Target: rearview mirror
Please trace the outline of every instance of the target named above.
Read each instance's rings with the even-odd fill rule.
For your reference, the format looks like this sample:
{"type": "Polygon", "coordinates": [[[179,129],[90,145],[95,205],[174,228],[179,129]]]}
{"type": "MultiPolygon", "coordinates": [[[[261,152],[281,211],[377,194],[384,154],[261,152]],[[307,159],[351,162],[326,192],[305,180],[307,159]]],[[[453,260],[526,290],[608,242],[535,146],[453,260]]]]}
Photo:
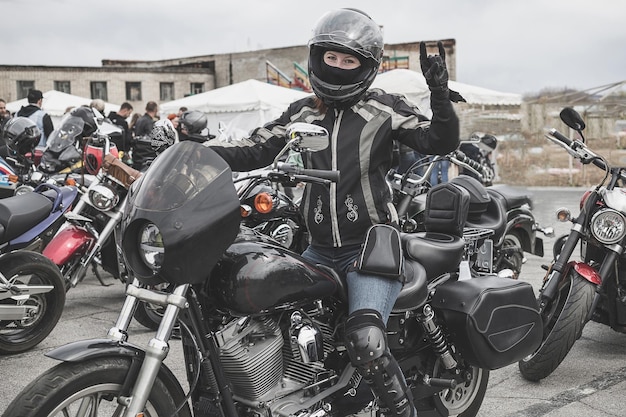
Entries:
{"type": "Polygon", "coordinates": [[[560,113],[560,118],[567,126],[580,133],[586,126],[581,116],[577,111],[570,107],[565,107],[560,113]]]}
{"type": "Polygon", "coordinates": [[[299,122],[290,125],[287,130],[286,133],[289,139],[289,144],[290,148],[296,151],[314,151],[312,152],[320,151],[327,148],[329,144],[329,136],[328,132],[324,127],[312,124],[299,122]]]}

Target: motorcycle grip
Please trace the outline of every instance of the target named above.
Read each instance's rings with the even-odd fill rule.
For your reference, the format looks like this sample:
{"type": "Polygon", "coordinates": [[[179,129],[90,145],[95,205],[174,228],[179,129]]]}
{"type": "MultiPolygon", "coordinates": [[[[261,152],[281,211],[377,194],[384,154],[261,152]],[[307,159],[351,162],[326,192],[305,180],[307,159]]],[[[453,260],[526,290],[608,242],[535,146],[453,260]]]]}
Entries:
{"type": "Polygon", "coordinates": [[[279,163],[278,166],[279,169],[287,173],[293,173],[297,175],[303,175],[328,180],[332,182],[338,182],[340,177],[340,172],[335,170],[329,170],[307,169],[298,167],[290,164],[284,163],[279,163]]]}
{"type": "Polygon", "coordinates": [[[549,134],[551,135],[568,146],[571,146],[572,142],[572,140],[562,134],[555,129],[554,128],[549,130],[549,134]]]}

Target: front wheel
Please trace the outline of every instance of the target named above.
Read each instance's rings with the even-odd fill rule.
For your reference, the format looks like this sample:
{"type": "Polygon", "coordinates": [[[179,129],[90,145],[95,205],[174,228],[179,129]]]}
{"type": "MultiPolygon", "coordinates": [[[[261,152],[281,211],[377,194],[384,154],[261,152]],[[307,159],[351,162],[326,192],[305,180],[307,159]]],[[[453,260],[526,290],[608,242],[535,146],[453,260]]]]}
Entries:
{"type": "Polygon", "coordinates": [[[4,317],[0,311],[0,354],[15,354],[29,350],[49,335],[56,325],[62,314],[66,297],[64,281],[57,266],[51,261],[39,253],[27,251],[17,251],[8,254],[0,259],[0,271],[11,284],[26,286],[52,286],[51,291],[28,295],[15,294],[8,298],[0,300],[0,306],[9,309],[20,307],[26,308],[24,315],[18,319],[4,317]]]}
{"type": "Polygon", "coordinates": [[[542,343],[536,351],[519,362],[519,369],[523,377],[530,381],[538,381],[550,375],[562,362],[572,347],[576,339],[580,337],[595,294],[595,285],[571,269],[559,285],[558,294],[545,308],[542,313],[544,327],[542,343]]]}
{"type": "MultiPolygon", "coordinates": [[[[98,358],[83,362],[73,363],[67,362],[56,365],[28,385],[9,405],[4,415],[9,416],[36,417],[118,416],[123,414],[125,408],[120,395],[132,367],[130,358],[110,357],[108,358],[98,358]]],[[[159,375],[152,388],[144,412],[144,417],[173,416],[190,417],[191,414],[181,389],[174,388],[168,380],[159,375]],[[177,408],[184,403],[182,409],[176,414],[177,408]]]]}

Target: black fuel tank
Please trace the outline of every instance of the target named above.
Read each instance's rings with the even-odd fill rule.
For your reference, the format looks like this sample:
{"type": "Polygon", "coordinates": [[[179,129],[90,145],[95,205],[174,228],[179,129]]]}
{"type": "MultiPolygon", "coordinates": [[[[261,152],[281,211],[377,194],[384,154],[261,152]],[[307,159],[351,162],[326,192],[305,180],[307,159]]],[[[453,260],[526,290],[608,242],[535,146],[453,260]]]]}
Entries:
{"type": "Polygon", "coordinates": [[[334,277],[326,274],[300,256],[275,243],[270,239],[249,229],[243,228],[235,241],[227,250],[218,264],[212,272],[209,285],[210,294],[216,301],[218,307],[240,315],[253,314],[280,307],[285,304],[304,302],[329,296],[335,293],[340,288],[334,277]]]}

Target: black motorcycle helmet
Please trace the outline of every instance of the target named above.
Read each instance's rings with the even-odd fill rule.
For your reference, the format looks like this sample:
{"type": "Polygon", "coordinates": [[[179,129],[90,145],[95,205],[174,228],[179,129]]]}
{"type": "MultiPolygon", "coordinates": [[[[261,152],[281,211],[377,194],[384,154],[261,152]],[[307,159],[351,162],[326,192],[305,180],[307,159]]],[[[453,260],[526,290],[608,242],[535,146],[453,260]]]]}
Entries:
{"type": "Polygon", "coordinates": [[[30,152],[32,152],[40,140],[41,132],[35,122],[26,117],[14,117],[6,123],[2,131],[2,145],[6,147],[8,151],[25,155],[30,152]]]}
{"type": "Polygon", "coordinates": [[[187,111],[182,114],[179,119],[179,124],[186,129],[189,135],[195,134],[200,135],[207,126],[208,121],[205,113],[201,111],[197,110],[190,110],[192,111],[187,111]]]}
{"type": "Polygon", "coordinates": [[[365,13],[356,9],[347,8],[328,12],[320,18],[313,30],[313,35],[309,42],[309,60],[308,65],[309,79],[314,92],[326,105],[333,107],[346,108],[357,102],[368,89],[376,77],[383,54],[383,37],[379,26],[365,13]],[[361,66],[353,70],[342,70],[329,66],[322,61],[324,53],[330,50],[351,54],[359,59],[361,66]]]}

